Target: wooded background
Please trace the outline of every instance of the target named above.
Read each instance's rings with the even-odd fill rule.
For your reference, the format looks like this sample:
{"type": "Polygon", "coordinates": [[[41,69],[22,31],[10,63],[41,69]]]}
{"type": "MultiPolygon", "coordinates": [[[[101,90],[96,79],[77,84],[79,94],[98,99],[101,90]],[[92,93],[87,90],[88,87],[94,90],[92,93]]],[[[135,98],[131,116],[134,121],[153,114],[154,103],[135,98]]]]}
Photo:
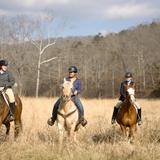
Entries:
{"type": "Polygon", "coordinates": [[[4,17],[0,17],[0,57],[9,60],[9,70],[12,71],[16,79],[18,85],[16,89],[19,94],[25,96],[36,96],[37,76],[37,71],[39,70],[38,96],[59,96],[60,91],[59,87],[64,77],[68,75],[68,67],[71,65],[76,65],[79,70],[79,76],[82,81],[82,85],[83,89],[82,96],[90,98],[97,97],[97,98],[116,97],[119,95],[119,86],[124,77],[125,72],[128,71],[132,72],[137,85],[137,97],[160,97],[160,22],[153,22],[150,24],[142,24],[136,27],[116,33],[111,33],[105,36],[100,33],[94,36],[58,38],[52,37],[46,37],[43,28],[43,22],[33,18],[32,20],[25,16],[18,16],[10,18],[2,16],[4,17]],[[38,61],[42,63],[38,68],[38,61]]]}

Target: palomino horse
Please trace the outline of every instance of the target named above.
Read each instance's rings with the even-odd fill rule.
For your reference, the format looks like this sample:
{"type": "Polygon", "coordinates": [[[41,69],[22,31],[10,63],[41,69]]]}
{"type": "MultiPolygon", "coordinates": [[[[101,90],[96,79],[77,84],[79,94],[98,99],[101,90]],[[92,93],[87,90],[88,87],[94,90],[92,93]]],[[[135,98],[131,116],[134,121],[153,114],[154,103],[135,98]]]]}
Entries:
{"type": "MultiPolygon", "coordinates": [[[[1,127],[3,123],[6,127],[6,135],[9,135],[10,127],[10,121],[8,119],[9,113],[9,109],[8,102],[6,102],[7,100],[8,99],[3,90],[1,91],[0,92],[0,127],[1,127]]],[[[18,95],[15,95],[16,106],[15,113],[15,118],[14,122],[15,128],[14,134],[15,138],[17,137],[19,133],[22,129],[21,115],[22,111],[22,104],[21,100],[18,95]]]]}
{"type": "Polygon", "coordinates": [[[119,111],[117,115],[116,120],[120,126],[123,133],[127,136],[127,128],[129,128],[129,132],[128,137],[130,141],[132,137],[133,139],[134,133],[136,130],[137,116],[137,112],[133,102],[135,101],[135,96],[134,98],[135,91],[135,87],[134,83],[130,82],[127,82],[129,83],[125,86],[126,92],[126,98],[119,111]]]}
{"type": "Polygon", "coordinates": [[[68,81],[65,78],[64,81],[62,88],[62,93],[61,100],[58,111],[57,118],[58,127],[59,133],[59,144],[61,145],[63,143],[64,131],[67,131],[68,138],[69,136],[71,141],[72,140],[76,141],[76,133],[78,126],[77,126],[79,118],[78,112],[77,108],[73,102],[72,103],[71,96],[72,89],[73,87],[72,82],[68,81]]]}

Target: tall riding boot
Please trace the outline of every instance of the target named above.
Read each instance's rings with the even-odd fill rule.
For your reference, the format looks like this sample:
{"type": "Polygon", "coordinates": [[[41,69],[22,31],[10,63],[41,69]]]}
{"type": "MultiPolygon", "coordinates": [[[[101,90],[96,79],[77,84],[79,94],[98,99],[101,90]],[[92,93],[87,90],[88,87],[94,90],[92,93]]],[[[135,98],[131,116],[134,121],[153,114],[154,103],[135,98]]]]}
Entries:
{"type": "Polygon", "coordinates": [[[141,125],[142,124],[141,117],[141,109],[142,108],[138,109],[137,119],[138,125],[141,125]]]}
{"type": "Polygon", "coordinates": [[[10,115],[9,120],[12,121],[15,119],[15,111],[16,105],[15,107],[15,102],[11,103],[9,103],[10,111],[10,115]]]}
{"type": "Polygon", "coordinates": [[[114,109],[111,122],[113,125],[115,122],[118,111],[119,108],[114,107],[114,109]]]}

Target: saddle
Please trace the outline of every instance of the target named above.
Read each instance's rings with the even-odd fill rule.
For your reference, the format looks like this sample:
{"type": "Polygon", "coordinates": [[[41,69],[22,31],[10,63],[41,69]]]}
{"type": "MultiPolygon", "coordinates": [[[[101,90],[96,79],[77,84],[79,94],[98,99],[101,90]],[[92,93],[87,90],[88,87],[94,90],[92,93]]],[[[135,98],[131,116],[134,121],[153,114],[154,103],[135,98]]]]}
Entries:
{"type": "MultiPolygon", "coordinates": [[[[120,106],[118,110],[118,112],[119,112],[125,102],[124,100],[123,102],[120,106]]],[[[138,114],[138,110],[136,106],[134,105],[133,105],[135,109],[137,114],[138,114]]]]}

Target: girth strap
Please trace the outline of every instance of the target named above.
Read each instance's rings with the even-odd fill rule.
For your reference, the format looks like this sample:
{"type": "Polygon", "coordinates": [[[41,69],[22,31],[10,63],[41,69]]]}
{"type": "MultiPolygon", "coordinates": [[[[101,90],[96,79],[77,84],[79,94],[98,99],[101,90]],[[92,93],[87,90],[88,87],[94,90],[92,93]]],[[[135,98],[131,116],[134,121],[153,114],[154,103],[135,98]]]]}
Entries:
{"type": "Polygon", "coordinates": [[[77,109],[75,109],[75,110],[67,114],[62,114],[62,113],[58,111],[57,114],[58,114],[64,118],[65,119],[71,115],[75,112],[76,112],[77,109]]]}

